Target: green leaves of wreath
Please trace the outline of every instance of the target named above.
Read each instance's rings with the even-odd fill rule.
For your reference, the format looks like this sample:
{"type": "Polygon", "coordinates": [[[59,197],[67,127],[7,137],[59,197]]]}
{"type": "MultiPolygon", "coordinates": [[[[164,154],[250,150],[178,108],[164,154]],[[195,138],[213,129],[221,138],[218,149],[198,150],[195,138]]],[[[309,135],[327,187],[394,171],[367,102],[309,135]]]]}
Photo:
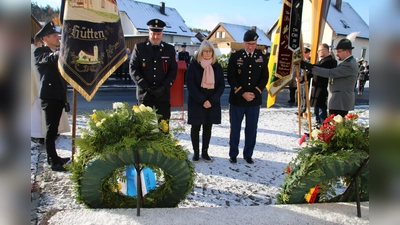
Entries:
{"type": "Polygon", "coordinates": [[[287,175],[281,187],[281,191],[277,196],[277,204],[295,204],[306,203],[306,197],[317,184],[319,188],[317,202],[347,202],[356,200],[355,188],[353,182],[356,178],[359,186],[359,193],[362,202],[369,199],[369,128],[357,122],[358,115],[350,113],[343,118],[339,115],[330,115],[324,122],[320,129],[313,131],[311,135],[313,139],[306,143],[304,147],[298,149],[298,154],[289,164],[286,168],[287,175]],[[342,193],[337,193],[337,185],[348,188],[342,193]]]}
{"type": "Polygon", "coordinates": [[[127,103],[115,103],[112,111],[94,111],[88,122],[88,128],[82,129],[81,138],[76,140],[79,150],[73,162],[68,168],[72,173],[71,179],[76,183],[75,190],[77,201],[84,203],[91,208],[136,208],[137,201],[136,197],[127,196],[118,191],[118,181],[127,179],[122,175],[126,165],[135,164],[137,155],[142,166],[150,167],[163,180],[162,184],[158,184],[156,188],[144,196],[142,207],[175,207],[183,200],[193,187],[195,172],[192,164],[188,158],[188,151],[178,144],[179,140],[174,139],[173,134],[169,132],[168,124],[164,121],[157,122],[159,117],[151,108],[143,106],[135,106],[131,109],[127,103]]]}

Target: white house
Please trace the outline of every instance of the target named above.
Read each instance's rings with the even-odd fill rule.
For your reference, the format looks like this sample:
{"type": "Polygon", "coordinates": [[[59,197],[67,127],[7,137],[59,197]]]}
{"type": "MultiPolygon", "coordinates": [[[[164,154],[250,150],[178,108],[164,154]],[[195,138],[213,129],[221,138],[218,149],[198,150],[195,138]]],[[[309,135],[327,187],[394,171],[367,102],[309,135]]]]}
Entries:
{"type": "Polygon", "coordinates": [[[93,10],[107,13],[111,13],[116,14],[118,10],[116,2],[116,0],[69,0],[69,3],[71,7],[76,7],[89,9],[93,9],[93,10]]]}
{"type": "Polygon", "coordinates": [[[147,22],[152,19],[157,18],[162,20],[166,23],[166,27],[164,27],[163,36],[163,41],[174,45],[178,48],[183,44],[188,45],[188,52],[192,40],[193,34],[186,25],[184,20],[175,8],[166,7],[164,2],[160,2],[160,5],[156,5],[132,0],[118,0],[118,8],[120,12],[120,16],[123,29],[125,36],[148,36],[148,29],[147,22]]]}

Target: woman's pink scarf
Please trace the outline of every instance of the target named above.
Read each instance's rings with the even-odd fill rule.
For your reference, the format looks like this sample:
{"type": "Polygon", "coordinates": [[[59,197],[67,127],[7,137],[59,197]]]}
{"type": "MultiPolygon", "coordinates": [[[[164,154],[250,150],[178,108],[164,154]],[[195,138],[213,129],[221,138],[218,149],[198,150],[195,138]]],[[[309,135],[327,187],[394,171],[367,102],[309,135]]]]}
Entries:
{"type": "Polygon", "coordinates": [[[203,58],[201,58],[200,62],[202,67],[204,70],[202,80],[201,87],[209,89],[214,89],[215,80],[214,77],[214,73],[213,69],[211,65],[212,61],[212,59],[207,60],[203,58]]]}

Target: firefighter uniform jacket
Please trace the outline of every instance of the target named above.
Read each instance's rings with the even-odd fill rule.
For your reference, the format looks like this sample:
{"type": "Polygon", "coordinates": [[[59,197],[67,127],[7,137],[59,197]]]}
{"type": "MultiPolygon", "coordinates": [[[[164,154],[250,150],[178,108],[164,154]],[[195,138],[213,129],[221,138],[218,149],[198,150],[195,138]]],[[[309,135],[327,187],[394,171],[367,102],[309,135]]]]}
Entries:
{"type": "Polygon", "coordinates": [[[130,66],[130,75],[137,86],[136,90],[137,100],[140,101],[147,100],[161,102],[170,102],[170,89],[177,75],[177,63],[175,57],[175,51],[173,46],[162,41],[158,46],[153,46],[147,39],[147,41],[136,44],[131,57],[130,66]],[[155,89],[160,87],[164,85],[165,93],[160,97],[156,97],[146,92],[150,89],[155,89]]]}

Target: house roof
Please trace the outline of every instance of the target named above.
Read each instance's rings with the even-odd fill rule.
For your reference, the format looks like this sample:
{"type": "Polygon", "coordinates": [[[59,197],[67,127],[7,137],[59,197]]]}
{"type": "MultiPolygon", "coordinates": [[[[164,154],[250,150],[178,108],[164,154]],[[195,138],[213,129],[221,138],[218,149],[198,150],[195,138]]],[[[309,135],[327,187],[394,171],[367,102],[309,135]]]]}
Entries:
{"type": "MultiPolygon", "coordinates": [[[[234,40],[234,41],[239,42],[243,42],[243,36],[245,32],[252,29],[252,27],[250,26],[239,25],[220,22],[211,32],[208,36],[212,36],[220,26],[223,26],[225,29],[234,40]]],[[[262,45],[271,46],[271,41],[261,29],[257,28],[256,32],[259,36],[258,41],[257,39],[257,44],[262,45]]]]}
{"type": "MultiPolygon", "coordinates": [[[[330,7],[328,12],[327,21],[328,24],[332,29],[335,32],[339,35],[347,36],[349,34],[353,32],[360,32],[360,34],[356,37],[369,39],[369,27],[356,11],[352,8],[350,4],[346,2],[342,2],[341,11],[336,8],[334,1],[331,1],[330,7]],[[344,27],[346,23],[348,26],[344,27]]],[[[277,25],[278,19],[269,30],[267,34],[271,35],[273,30],[277,25]]]]}
{"type": "Polygon", "coordinates": [[[352,7],[348,2],[342,2],[341,11],[338,10],[335,6],[335,2],[332,0],[329,10],[327,18],[328,23],[335,32],[339,35],[343,35],[345,36],[353,32],[359,32],[361,33],[356,37],[369,39],[369,27],[366,23],[360,16],[352,7]]]}
{"type": "Polygon", "coordinates": [[[148,29],[147,22],[152,19],[157,18],[162,20],[168,25],[164,29],[163,34],[172,34],[178,36],[192,36],[192,32],[190,30],[186,25],[184,20],[175,8],[165,7],[165,15],[160,12],[161,5],[157,5],[130,0],[118,0],[118,8],[121,12],[125,12],[136,28],[139,32],[143,32],[147,33],[148,29]]]}

